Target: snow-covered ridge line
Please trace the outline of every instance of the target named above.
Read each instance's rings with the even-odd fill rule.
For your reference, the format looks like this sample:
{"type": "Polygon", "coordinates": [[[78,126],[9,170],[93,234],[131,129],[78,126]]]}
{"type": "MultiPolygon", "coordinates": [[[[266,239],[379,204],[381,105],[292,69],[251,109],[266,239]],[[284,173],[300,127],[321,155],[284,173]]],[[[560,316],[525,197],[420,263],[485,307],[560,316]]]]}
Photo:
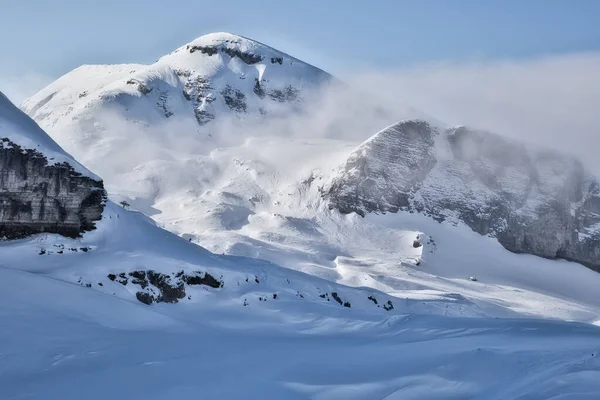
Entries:
{"type": "Polygon", "coordinates": [[[552,151],[528,148],[519,142],[508,140],[498,135],[461,126],[441,131],[423,120],[410,120],[395,124],[377,133],[358,147],[348,158],[324,192],[330,207],[345,213],[356,212],[363,216],[370,212],[384,212],[415,211],[424,213],[439,221],[448,220],[462,221],[480,234],[495,237],[506,249],[519,253],[528,253],[552,259],[559,258],[579,262],[595,270],[600,270],[600,233],[596,228],[600,220],[600,184],[577,159],[552,151]]]}
{"type": "Polygon", "coordinates": [[[102,180],[85,168],[64,151],[32,120],[9,101],[1,92],[0,95],[0,238],[11,239],[23,238],[41,232],[52,232],[71,237],[78,237],[81,233],[95,228],[95,221],[100,220],[106,197],[102,180]]]}
{"type": "Polygon", "coordinates": [[[49,165],[66,163],[73,167],[74,171],[82,175],[95,180],[100,181],[101,179],[79,163],[72,156],[67,153],[45,132],[41,129],[39,125],[17,107],[0,91],[0,139],[7,139],[25,149],[29,149],[37,151],[47,158],[49,165]]]}

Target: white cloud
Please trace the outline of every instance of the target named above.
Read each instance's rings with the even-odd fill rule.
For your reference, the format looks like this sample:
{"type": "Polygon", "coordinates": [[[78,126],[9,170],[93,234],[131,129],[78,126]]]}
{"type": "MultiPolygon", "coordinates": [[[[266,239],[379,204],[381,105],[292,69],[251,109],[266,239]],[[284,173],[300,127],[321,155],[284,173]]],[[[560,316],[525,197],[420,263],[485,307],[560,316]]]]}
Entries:
{"type": "Polygon", "coordinates": [[[600,171],[600,159],[597,155],[600,143],[600,53],[587,53],[547,57],[530,60],[459,64],[453,63],[430,65],[395,71],[375,71],[348,75],[347,81],[384,98],[390,104],[409,104],[451,125],[463,124],[492,131],[511,137],[552,147],[578,155],[598,172],[600,171]]]}
{"type": "MultiPolygon", "coordinates": [[[[306,115],[254,125],[245,121],[243,129],[250,135],[278,134],[340,137],[363,140],[391,123],[404,118],[418,116],[407,105],[450,125],[463,124],[499,133],[506,136],[540,144],[575,154],[600,174],[600,159],[597,155],[600,139],[600,53],[587,53],[544,57],[530,60],[459,63],[441,63],[396,70],[352,71],[341,77],[351,86],[360,88],[359,93],[342,90],[327,91],[306,115]],[[373,104],[382,99],[385,107],[374,108],[373,104]]],[[[0,77],[0,88],[17,104],[49,82],[49,78],[37,73],[25,73],[17,77],[0,77]]],[[[212,128],[223,132],[219,136],[233,139],[241,136],[232,134],[240,127],[234,128],[225,122],[212,128]]]]}

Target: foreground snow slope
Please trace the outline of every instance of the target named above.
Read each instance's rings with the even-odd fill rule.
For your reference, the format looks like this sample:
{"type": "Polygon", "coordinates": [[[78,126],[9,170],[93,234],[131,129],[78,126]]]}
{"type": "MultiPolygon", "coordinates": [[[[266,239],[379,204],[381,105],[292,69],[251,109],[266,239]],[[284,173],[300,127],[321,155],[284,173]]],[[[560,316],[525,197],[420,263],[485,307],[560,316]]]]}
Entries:
{"type": "Polygon", "coordinates": [[[48,234],[0,245],[0,355],[0,397],[4,399],[79,399],[113,399],[193,397],[230,399],[261,398],[371,399],[556,398],[596,398],[600,393],[600,335],[597,327],[575,323],[521,319],[499,319],[486,317],[484,308],[456,296],[443,299],[393,300],[395,308],[387,312],[365,297],[375,296],[381,304],[389,298],[376,290],[347,288],[260,261],[228,256],[218,256],[158,228],[138,213],[125,211],[109,202],[97,230],[76,241],[48,234]],[[105,278],[107,273],[136,270],[149,267],[162,272],[200,270],[223,276],[225,284],[222,288],[188,287],[190,297],[176,305],[163,303],[147,306],[135,300],[128,286],[105,278]],[[349,309],[316,294],[335,291],[353,304],[349,309]]]}

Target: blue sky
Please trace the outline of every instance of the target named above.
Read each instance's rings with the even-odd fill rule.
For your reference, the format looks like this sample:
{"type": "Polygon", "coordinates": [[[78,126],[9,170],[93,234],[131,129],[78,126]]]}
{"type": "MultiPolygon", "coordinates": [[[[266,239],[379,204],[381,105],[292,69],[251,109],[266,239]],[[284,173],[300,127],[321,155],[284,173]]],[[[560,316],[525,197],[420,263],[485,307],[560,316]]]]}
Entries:
{"type": "Polygon", "coordinates": [[[200,35],[215,31],[230,31],[262,41],[332,72],[358,68],[395,68],[430,62],[533,57],[543,54],[556,54],[600,50],[600,0],[425,0],[421,1],[383,0],[374,1],[332,0],[309,0],[297,1],[263,0],[258,1],[238,0],[207,1],[123,0],[0,0],[0,34],[5,39],[0,41],[0,74],[18,74],[24,70],[55,77],[85,63],[149,62],[200,35]]]}
{"type": "Polygon", "coordinates": [[[230,31],[261,41],[339,76],[348,82],[389,101],[411,106],[450,124],[466,124],[534,142],[549,144],[581,156],[600,170],[596,149],[600,146],[598,105],[600,97],[600,0],[296,0],[135,0],[0,0],[0,89],[18,104],[50,82],[82,64],[101,63],[148,63],[203,34],[218,31],[230,31]]]}

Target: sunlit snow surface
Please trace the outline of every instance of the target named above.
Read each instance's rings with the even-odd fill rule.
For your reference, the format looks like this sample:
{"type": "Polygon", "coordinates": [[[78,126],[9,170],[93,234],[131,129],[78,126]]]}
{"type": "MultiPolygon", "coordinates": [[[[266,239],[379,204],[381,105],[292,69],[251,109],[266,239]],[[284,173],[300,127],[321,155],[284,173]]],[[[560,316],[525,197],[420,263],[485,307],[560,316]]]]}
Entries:
{"type": "MultiPolygon", "coordinates": [[[[246,118],[221,128],[199,127],[177,77],[177,69],[191,69],[213,78],[217,89],[231,84],[246,93],[249,111],[261,104],[253,97],[254,75],[282,83],[292,80],[301,84],[319,80],[322,72],[292,58],[289,64],[261,63],[243,66],[237,59],[190,53],[185,46],[152,65],[84,66],[60,79],[25,103],[24,108],[60,145],[103,178],[112,201],[128,200],[134,212],[109,202],[97,229],[74,241],[50,234],[0,244],[0,399],[596,399],[600,398],[600,327],[600,275],[577,264],[509,253],[492,238],[481,237],[451,219],[441,224],[418,214],[346,216],[330,210],[320,194],[351,152],[376,130],[360,125],[364,104],[350,99],[342,105],[360,116],[341,128],[328,119],[326,106],[314,121],[293,120],[292,126],[246,118]],[[223,279],[224,288],[186,287],[186,296],[176,304],[143,304],[135,298],[137,287],[110,280],[107,275],[150,269],[167,274],[200,271],[223,279]],[[144,96],[130,79],[154,86],[153,95],[144,96]],[[345,307],[320,295],[334,291],[352,307],[345,307]],[[160,93],[168,97],[169,118],[157,104],[160,93]],[[395,308],[389,312],[379,306],[390,300],[395,308]]],[[[273,51],[243,39],[242,49],[273,51]]],[[[215,113],[229,112],[224,103],[214,102],[215,113]]],[[[230,40],[222,35],[203,39],[230,40]]]]}
{"type": "MultiPolygon", "coordinates": [[[[438,251],[423,257],[422,267],[395,265],[396,270],[376,279],[389,265],[370,266],[345,257],[332,266],[350,285],[371,280],[393,292],[395,309],[388,313],[370,302],[366,296],[388,299],[377,290],[345,288],[320,279],[256,260],[214,255],[155,226],[143,216],[110,203],[97,230],[76,241],[48,234],[0,245],[0,300],[0,399],[130,399],[199,398],[430,399],[597,398],[600,394],[600,329],[590,324],[522,318],[527,315],[592,320],[598,315],[592,288],[598,284],[596,275],[581,267],[510,254],[484,238],[472,237],[473,252],[460,251],[445,259],[445,247],[454,245],[439,226],[436,230],[438,251]],[[191,298],[178,303],[147,306],[137,301],[126,287],[106,279],[107,272],[145,267],[160,271],[201,269],[225,277],[223,289],[200,288],[187,291],[191,298]],[[336,290],[353,304],[349,309],[315,296],[320,292],[336,290]],[[535,270],[520,279],[509,280],[521,260],[535,270]],[[88,252],[57,254],[55,245],[91,248],[88,252]],[[513,262],[504,275],[493,262],[513,262]],[[477,267],[479,282],[471,282],[464,278],[477,267]],[[278,300],[258,301],[258,297],[279,293],[278,300]],[[564,288],[567,275],[579,291],[564,288]],[[244,277],[259,277],[260,283],[244,281],[244,277]],[[543,279],[536,268],[546,269],[547,279],[543,279]],[[435,266],[437,260],[454,263],[435,266]],[[433,275],[448,270],[445,277],[433,275]],[[570,392],[572,397],[556,397],[570,392]],[[41,247],[49,252],[40,256],[41,247]]],[[[458,236],[471,233],[458,229],[458,236]]],[[[465,236],[456,239],[465,244],[465,236]]]]}

